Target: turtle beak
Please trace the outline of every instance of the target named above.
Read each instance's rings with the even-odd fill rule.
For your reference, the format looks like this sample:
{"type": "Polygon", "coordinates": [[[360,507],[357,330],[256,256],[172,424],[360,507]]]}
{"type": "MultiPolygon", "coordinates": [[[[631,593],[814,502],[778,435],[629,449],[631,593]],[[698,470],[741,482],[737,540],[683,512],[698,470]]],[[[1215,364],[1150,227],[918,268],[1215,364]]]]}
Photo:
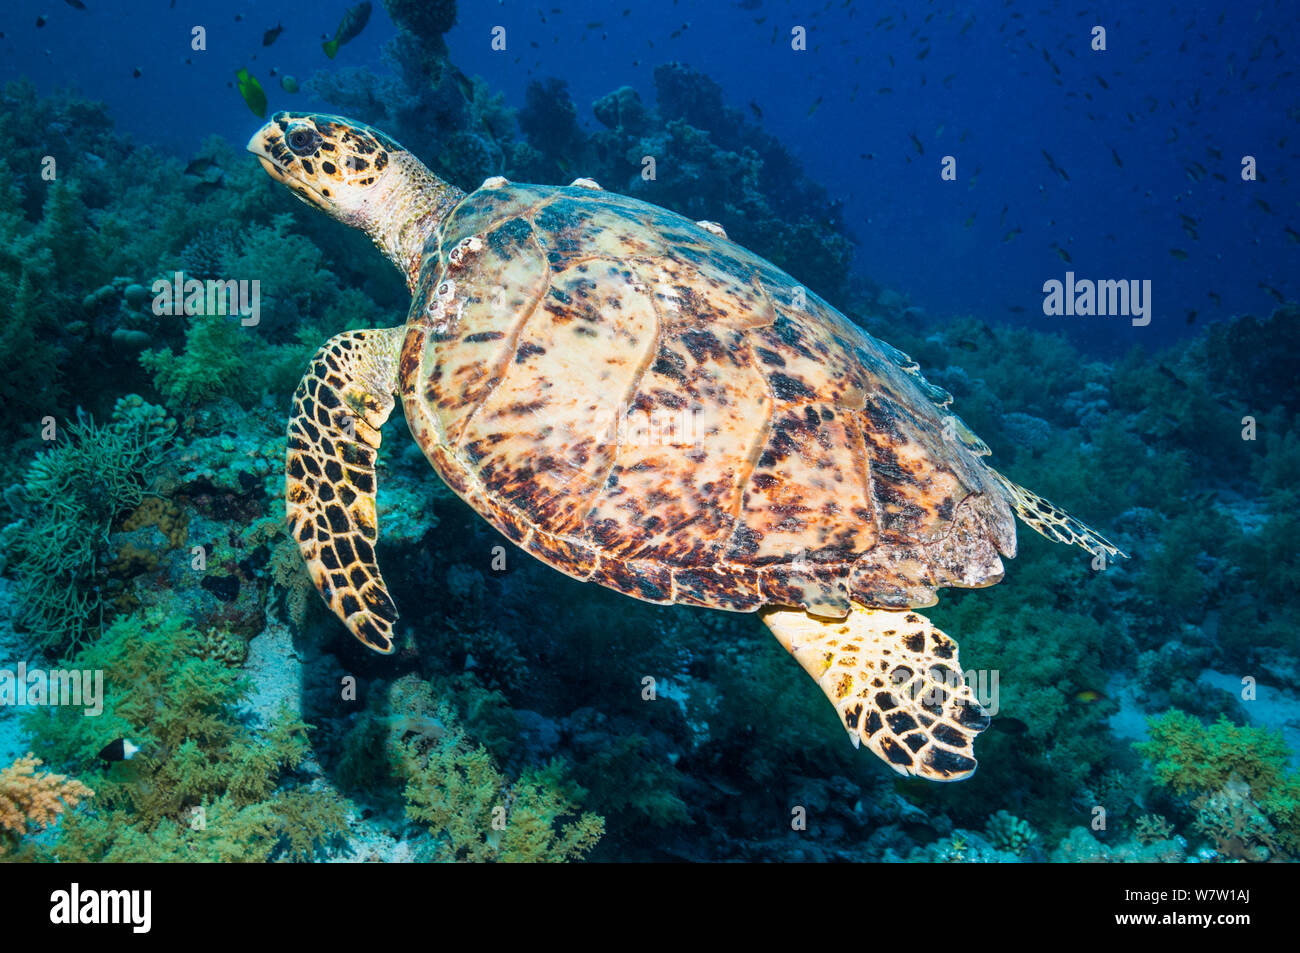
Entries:
{"type": "Polygon", "coordinates": [[[256,157],[266,172],[274,179],[282,183],[286,181],[285,170],[274,160],[275,146],[282,142],[281,132],[277,124],[273,121],[265,125],[252,136],[247,144],[246,149],[256,157]]]}

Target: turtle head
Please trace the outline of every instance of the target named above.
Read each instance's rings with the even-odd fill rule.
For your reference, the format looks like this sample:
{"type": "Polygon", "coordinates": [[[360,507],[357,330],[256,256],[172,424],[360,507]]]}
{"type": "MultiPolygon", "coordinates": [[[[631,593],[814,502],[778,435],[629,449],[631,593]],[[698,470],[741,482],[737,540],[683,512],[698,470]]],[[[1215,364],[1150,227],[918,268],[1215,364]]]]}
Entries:
{"type": "Polygon", "coordinates": [[[436,177],[411,154],[388,136],[362,123],[328,115],[279,112],[251,137],[247,147],[273,179],[285,185],[301,199],[344,223],[364,230],[406,276],[410,285],[417,276],[424,245],[445,214],[464,194],[436,177]]]}

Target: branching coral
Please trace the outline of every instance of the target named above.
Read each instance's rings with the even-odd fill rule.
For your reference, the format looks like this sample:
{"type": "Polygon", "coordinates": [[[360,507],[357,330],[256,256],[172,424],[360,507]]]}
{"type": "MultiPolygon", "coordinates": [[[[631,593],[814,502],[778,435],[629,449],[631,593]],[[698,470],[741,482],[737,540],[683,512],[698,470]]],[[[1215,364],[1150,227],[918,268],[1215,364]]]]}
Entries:
{"type": "Polygon", "coordinates": [[[1163,815],[1155,814],[1148,814],[1138,818],[1135,824],[1134,835],[1139,844],[1146,846],[1161,841],[1169,839],[1174,833],[1174,828],[1163,815]]]}
{"type": "Polygon", "coordinates": [[[1250,786],[1234,778],[1226,783],[1219,791],[1198,798],[1192,803],[1197,810],[1194,828],[1214,840],[1217,851],[1223,856],[1230,859],[1260,862],[1267,861],[1279,852],[1279,841],[1276,829],[1252,797],[1250,786]]]}
{"type": "Polygon", "coordinates": [[[41,645],[64,647],[77,644],[98,628],[109,529],[119,514],[140,505],[150,479],[170,440],[175,426],[163,410],[133,395],[120,399],[109,424],[100,427],[87,417],[69,425],[57,446],[38,455],[29,466],[23,488],[22,520],[12,534],[13,568],[19,583],[19,625],[32,633],[41,645]]]}
{"type": "Polygon", "coordinates": [[[199,314],[192,317],[186,332],[185,350],[179,355],[168,349],[148,350],[140,355],[140,364],[153,374],[154,384],[168,406],[178,411],[189,409],[203,402],[220,396],[237,394],[246,390],[243,375],[248,365],[238,317],[212,314],[199,314]]]}
{"type": "Polygon", "coordinates": [[[435,705],[429,685],[407,679],[396,684],[394,698],[401,708],[389,723],[394,738],[388,748],[396,774],[405,780],[406,815],[428,825],[435,838],[434,859],[459,861],[556,862],[581,859],[596,845],[604,831],[603,817],[578,811],[584,792],[565,777],[561,764],[557,761],[541,768],[526,768],[515,781],[508,780],[485,749],[471,743],[448,705],[435,705]]]}
{"type": "Polygon", "coordinates": [[[0,857],[4,856],[24,834],[52,825],[64,811],[75,807],[83,800],[94,796],[94,791],[78,781],[59,774],[38,770],[44,762],[30,754],[0,771],[0,857]]]}
{"type": "Polygon", "coordinates": [[[90,720],[67,708],[37,711],[27,719],[37,751],[58,762],[81,766],[83,773],[99,770],[94,809],[65,819],[62,835],[50,849],[53,859],[73,861],[266,860],[284,845],[298,855],[343,832],[344,811],[336,799],[323,795],[315,799],[279,787],[284,774],[302,763],[307,754],[306,724],[284,709],[264,731],[256,732],[244,725],[239,707],[249,688],[247,681],[223,660],[209,658],[204,638],[177,614],[153,611],[118,621],[72,660],[74,667],[105,672],[105,710],[101,717],[90,720]],[[142,749],[132,761],[97,769],[96,753],[112,737],[128,737],[142,749]]]}
{"type": "MultiPolygon", "coordinates": [[[[572,794],[564,789],[561,770],[557,762],[544,769],[528,769],[512,784],[497,769],[485,749],[470,747],[459,730],[452,730],[440,744],[421,754],[412,744],[404,747],[408,773],[405,791],[408,817],[427,823],[438,838],[437,860],[524,862],[559,862],[581,859],[596,845],[604,831],[603,819],[591,813],[579,814],[572,794]]],[[[443,718],[451,719],[445,708],[443,718]]]]}
{"type": "Polygon", "coordinates": [[[1198,813],[1197,828],[1252,859],[1262,859],[1254,847],[1300,853],[1300,775],[1287,770],[1289,752],[1280,733],[1251,726],[1235,726],[1223,715],[1209,727],[1182,711],[1173,709],[1148,721],[1151,739],[1134,747],[1152,762],[1155,780],[1183,796],[1198,795],[1191,803],[1198,813]]]}

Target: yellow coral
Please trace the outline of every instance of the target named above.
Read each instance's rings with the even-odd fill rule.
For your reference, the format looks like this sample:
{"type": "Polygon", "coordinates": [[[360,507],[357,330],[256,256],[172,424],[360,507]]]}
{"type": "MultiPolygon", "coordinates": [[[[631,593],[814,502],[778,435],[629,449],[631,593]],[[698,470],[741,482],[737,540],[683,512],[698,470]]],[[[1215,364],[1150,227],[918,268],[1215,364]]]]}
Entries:
{"type": "Polygon", "coordinates": [[[28,832],[51,825],[65,809],[74,807],[82,800],[93,796],[94,792],[86,786],[65,776],[36,770],[43,762],[30,753],[0,772],[0,830],[21,837],[28,832]]]}
{"type": "Polygon", "coordinates": [[[124,520],[123,529],[129,532],[148,526],[156,526],[168,540],[171,548],[181,547],[188,537],[188,523],[182,510],[175,504],[169,500],[157,497],[148,497],[124,520]]]}
{"type": "Polygon", "coordinates": [[[210,629],[202,636],[198,652],[200,658],[218,661],[235,668],[240,667],[248,657],[248,641],[240,636],[222,629],[210,629]]]}
{"type": "Polygon", "coordinates": [[[138,547],[131,543],[126,543],[118,551],[114,559],[108,566],[109,573],[113,578],[128,579],[140,574],[152,572],[158,568],[159,562],[155,552],[138,547]]]}

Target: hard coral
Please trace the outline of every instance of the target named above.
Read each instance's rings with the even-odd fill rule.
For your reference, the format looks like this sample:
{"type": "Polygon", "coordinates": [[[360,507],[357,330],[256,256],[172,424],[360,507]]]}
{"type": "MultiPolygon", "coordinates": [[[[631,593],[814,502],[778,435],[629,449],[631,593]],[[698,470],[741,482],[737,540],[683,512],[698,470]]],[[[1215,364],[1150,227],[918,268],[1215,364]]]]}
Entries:
{"type": "Polygon", "coordinates": [[[175,503],[160,497],[149,497],[127,516],[122,525],[123,530],[129,532],[155,525],[167,541],[170,548],[174,548],[184,545],[188,532],[188,523],[182,510],[175,503]]]}
{"type": "Polygon", "coordinates": [[[986,825],[986,833],[991,843],[999,849],[1018,854],[1024,851],[1037,842],[1038,836],[1029,823],[1004,810],[1000,810],[990,817],[986,825]]]}

